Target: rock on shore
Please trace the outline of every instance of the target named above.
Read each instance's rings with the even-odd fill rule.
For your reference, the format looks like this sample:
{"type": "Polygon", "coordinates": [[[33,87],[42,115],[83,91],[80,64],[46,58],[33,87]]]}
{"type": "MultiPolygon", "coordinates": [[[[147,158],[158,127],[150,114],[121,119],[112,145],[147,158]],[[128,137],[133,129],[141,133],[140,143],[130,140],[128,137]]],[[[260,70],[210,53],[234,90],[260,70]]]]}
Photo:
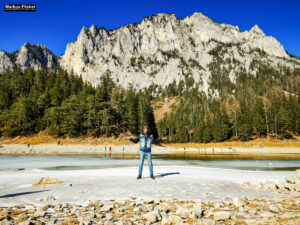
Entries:
{"type": "Polygon", "coordinates": [[[273,200],[255,198],[250,200],[241,195],[241,200],[242,204],[237,205],[235,200],[227,197],[226,200],[214,202],[201,202],[201,200],[181,200],[175,199],[169,200],[155,199],[151,200],[135,199],[120,201],[116,201],[112,200],[108,201],[91,201],[85,205],[73,204],[47,204],[39,208],[33,205],[25,205],[10,207],[0,207],[0,225],[16,224],[107,224],[127,225],[129,224],[162,224],[166,225],[193,224],[300,224],[300,198],[283,199],[273,200]]]}
{"type": "Polygon", "coordinates": [[[45,177],[42,178],[38,180],[38,181],[34,183],[35,186],[40,185],[56,184],[63,183],[63,181],[60,181],[55,178],[45,177]]]}
{"type": "Polygon", "coordinates": [[[256,190],[261,190],[275,192],[281,193],[290,194],[294,196],[299,197],[300,195],[300,169],[299,169],[297,170],[296,171],[296,176],[292,176],[288,177],[283,181],[273,182],[261,183],[263,184],[256,182],[247,182],[242,185],[245,187],[250,188],[256,190]]]}

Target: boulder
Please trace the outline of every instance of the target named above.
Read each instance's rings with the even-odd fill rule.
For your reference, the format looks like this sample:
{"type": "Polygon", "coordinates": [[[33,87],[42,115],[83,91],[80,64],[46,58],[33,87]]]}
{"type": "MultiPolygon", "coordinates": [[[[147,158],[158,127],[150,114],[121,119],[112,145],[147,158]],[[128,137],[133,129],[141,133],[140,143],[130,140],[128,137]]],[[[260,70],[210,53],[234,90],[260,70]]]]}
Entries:
{"type": "Polygon", "coordinates": [[[100,210],[100,211],[105,212],[111,211],[113,209],[113,205],[109,204],[106,204],[102,206],[100,210]]]}
{"type": "Polygon", "coordinates": [[[64,181],[60,181],[54,178],[46,177],[40,179],[35,183],[34,184],[35,186],[40,185],[56,184],[62,183],[64,181]]]}
{"type": "Polygon", "coordinates": [[[168,219],[169,219],[169,220],[172,224],[173,225],[173,224],[176,225],[183,225],[183,221],[181,217],[176,215],[170,215],[168,219]]]}
{"type": "Polygon", "coordinates": [[[163,218],[162,216],[162,219],[161,224],[164,225],[170,225],[171,223],[169,219],[169,218],[164,216],[163,218]]]}
{"type": "Polygon", "coordinates": [[[275,205],[269,205],[269,207],[268,207],[271,212],[278,213],[279,211],[278,207],[275,205]]]}
{"type": "Polygon", "coordinates": [[[280,181],[276,183],[277,189],[285,189],[286,183],[285,181],[280,181]]]}
{"type": "Polygon", "coordinates": [[[223,208],[224,206],[224,204],[220,202],[216,202],[214,207],[217,208],[223,208]]]}
{"type": "Polygon", "coordinates": [[[247,219],[243,221],[248,225],[256,225],[260,224],[259,221],[258,221],[255,219],[247,219]]]}
{"type": "Polygon", "coordinates": [[[203,209],[202,208],[202,202],[199,198],[197,201],[196,199],[193,205],[192,203],[193,208],[203,209]]]}
{"type": "Polygon", "coordinates": [[[119,220],[116,225],[126,225],[126,222],[122,221],[124,220],[119,220]]]}
{"type": "Polygon", "coordinates": [[[110,221],[106,221],[105,220],[104,225],[114,225],[114,223],[110,221]]]}
{"type": "Polygon", "coordinates": [[[148,221],[152,223],[154,223],[158,221],[157,213],[153,212],[151,212],[144,214],[143,217],[144,218],[148,221]]]}
{"type": "Polygon", "coordinates": [[[187,208],[183,207],[179,207],[176,211],[176,214],[180,216],[180,217],[185,219],[188,218],[191,213],[191,210],[187,208]]]}
{"type": "Polygon", "coordinates": [[[133,210],[133,212],[140,212],[142,210],[138,207],[135,207],[133,210]]]}
{"type": "Polygon", "coordinates": [[[261,218],[262,217],[264,219],[269,219],[275,217],[275,214],[270,212],[263,212],[259,214],[261,218]]]}
{"type": "Polygon", "coordinates": [[[202,201],[200,200],[196,200],[194,206],[193,204],[193,209],[192,207],[191,211],[194,217],[199,218],[202,216],[202,201]]]}
{"type": "Polygon", "coordinates": [[[155,199],[154,200],[154,204],[160,204],[161,202],[161,200],[157,198],[155,199]]]}
{"type": "Polygon", "coordinates": [[[212,210],[208,210],[204,212],[205,217],[208,218],[213,215],[213,211],[212,210]]]}
{"type": "Polygon", "coordinates": [[[40,217],[44,217],[46,213],[44,212],[46,211],[41,210],[37,210],[34,214],[34,216],[35,218],[40,217]]]}
{"type": "Polygon", "coordinates": [[[292,176],[288,177],[285,179],[287,183],[294,184],[296,183],[296,177],[292,176]]]}
{"type": "Polygon", "coordinates": [[[165,206],[170,212],[175,212],[176,211],[176,207],[174,203],[167,201],[164,202],[159,205],[165,206]]]}
{"type": "Polygon", "coordinates": [[[161,205],[161,204],[157,206],[157,210],[160,212],[169,212],[169,210],[165,205],[161,205]]]}
{"type": "MultiPolygon", "coordinates": [[[[85,220],[80,222],[79,225],[92,225],[93,222],[91,220],[87,219],[85,220]]],[[[66,223],[69,224],[71,223],[66,223]]]]}
{"type": "Polygon", "coordinates": [[[52,195],[46,197],[45,196],[44,201],[52,201],[57,199],[52,195]]]}
{"type": "Polygon", "coordinates": [[[264,190],[268,190],[273,191],[277,190],[277,186],[276,186],[275,182],[269,182],[271,183],[267,183],[262,186],[263,191],[264,190]]]}
{"type": "Polygon", "coordinates": [[[32,220],[28,220],[24,222],[23,225],[34,225],[39,223],[35,223],[37,222],[33,220],[31,221],[32,220]]]}
{"type": "Polygon", "coordinates": [[[226,211],[217,211],[219,212],[215,212],[214,215],[214,219],[218,221],[220,220],[224,220],[229,219],[231,215],[230,216],[230,212],[226,211]]]}
{"type": "Polygon", "coordinates": [[[296,180],[295,187],[296,191],[300,192],[300,178],[297,178],[296,180]]]}
{"type": "Polygon", "coordinates": [[[291,191],[296,191],[296,184],[294,184],[286,182],[285,189],[291,191]]]}
{"type": "Polygon", "coordinates": [[[300,169],[297,169],[296,172],[296,176],[299,180],[300,178],[300,169]]]}
{"type": "Polygon", "coordinates": [[[154,203],[154,199],[145,199],[145,203],[149,204],[153,204],[154,203]]]}
{"type": "Polygon", "coordinates": [[[24,213],[22,213],[18,215],[17,220],[19,221],[23,221],[27,219],[28,219],[28,215],[24,213]]]}
{"type": "Polygon", "coordinates": [[[250,183],[249,181],[249,186],[251,186],[255,188],[260,188],[261,187],[261,183],[257,181],[251,181],[250,183]]]}
{"type": "Polygon", "coordinates": [[[235,207],[243,207],[247,202],[247,198],[244,196],[241,196],[233,198],[233,203],[235,207]]]}

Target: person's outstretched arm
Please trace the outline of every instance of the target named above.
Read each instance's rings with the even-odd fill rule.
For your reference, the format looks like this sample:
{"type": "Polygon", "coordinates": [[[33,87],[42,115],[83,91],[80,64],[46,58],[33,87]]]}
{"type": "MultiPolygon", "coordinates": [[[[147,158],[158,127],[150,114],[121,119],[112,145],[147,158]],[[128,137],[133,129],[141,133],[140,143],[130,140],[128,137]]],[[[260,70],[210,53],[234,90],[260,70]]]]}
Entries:
{"type": "Polygon", "coordinates": [[[139,137],[135,138],[127,137],[129,140],[130,141],[136,144],[137,143],[139,142],[139,137]]]}
{"type": "Polygon", "coordinates": [[[156,144],[158,144],[163,141],[167,139],[168,138],[164,137],[162,138],[158,138],[151,143],[158,145],[156,144]]]}

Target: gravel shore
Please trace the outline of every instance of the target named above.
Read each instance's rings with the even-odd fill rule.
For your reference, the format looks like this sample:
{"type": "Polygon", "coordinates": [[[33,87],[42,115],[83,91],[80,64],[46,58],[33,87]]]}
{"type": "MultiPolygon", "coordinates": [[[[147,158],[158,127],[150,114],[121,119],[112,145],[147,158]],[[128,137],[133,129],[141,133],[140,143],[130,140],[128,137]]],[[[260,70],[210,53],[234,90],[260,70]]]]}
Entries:
{"type": "Polygon", "coordinates": [[[35,207],[34,205],[7,207],[0,208],[0,224],[82,224],[115,224],[119,225],[138,224],[161,224],[168,225],[172,224],[176,225],[185,224],[274,224],[300,224],[300,198],[294,199],[279,199],[275,201],[263,198],[261,199],[255,198],[250,200],[242,196],[238,198],[228,198],[224,201],[204,202],[200,200],[179,200],[175,199],[169,200],[154,199],[140,200],[136,200],[135,197],[124,201],[117,201],[113,200],[107,201],[92,201],[85,205],[75,204],[47,204],[42,207],[35,207]]]}

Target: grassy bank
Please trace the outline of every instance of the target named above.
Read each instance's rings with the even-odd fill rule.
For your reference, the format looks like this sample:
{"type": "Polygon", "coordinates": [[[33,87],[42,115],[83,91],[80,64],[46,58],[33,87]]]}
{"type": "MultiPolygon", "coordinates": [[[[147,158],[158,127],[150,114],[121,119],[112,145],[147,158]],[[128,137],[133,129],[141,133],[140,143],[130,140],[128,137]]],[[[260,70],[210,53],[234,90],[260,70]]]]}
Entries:
{"type": "MultiPolygon", "coordinates": [[[[13,138],[7,138],[3,137],[0,139],[0,143],[5,145],[16,144],[28,144],[32,145],[49,144],[57,144],[59,141],[61,145],[113,145],[117,146],[126,145],[131,145],[132,143],[127,139],[125,134],[121,134],[119,138],[109,137],[100,137],[96,138],[92,136],[84,136],[76,138],[64,137],[66,138],[61,138],[48,135],[46,131],[36,134],[28,136],[20,136],[13,138]]],[[[300,136],[290,139],[281,140],[274,138],[259,138],[249,141],[245,142],[239,141],[231,141],[211,143],[181,143],[161,144],[166,147],[183,148],[228,148],[226,149],[235,148],[258,148],[262,147],[277,148],[300,148],[300,136]]]]}
{"type": "Polygon", "coordinates": [[[249,141],[244,142],[240,141],[231,141],[212,143],[182,143],[164,144],[164,146],[167,146],[181,148],[259,148],[260,146],[267,147],[275,147],[282,148],[293,147],[300,148],[300,136],[296,137],[292,138],[294,139],[286,139],[282,140],[274,138],[259,138],[249,141]]]}
{"type": "MultiPolygon", "coordinates": [[[[52,136],[48,135],[46,131],[44,131],[37,134],[26,136],[20,136],[13,138],[8,138],[2,137],[0,140],[0,144],[28,144],[32,145],[45,144],[56,144],[59,142],[63,145],[73,145],[114,145],[118,146],[123,145],[129,145],[133,143],[127,139],[125,134],[121,134],[119,138],[109,137],[100,137],[96,138],[88,135],[75,138],[68,137],[62,138],[52,136]]],[[[239,141],[232,141],[212,143],[181,143],[161,144],[165,146],[177,148],[260,148],[260,146],[266,147],[283,148],[287,148],[291,147],[296,148],[300,148],[300,136],[290,139],[286,139],[282,140],[274,138],[260,138],[254,139],[250,141],[245,142],[239,141]]]]}
{"type": "Polygon", "coordinates": [[[118,145],[128,145],[133,144],[126,137],[126,136],[121,134],[119,138],[107,137],[100,137],[96,138],[92,136],[83,136],[75,138],[67,137],[64,138],[56,137],[48,135],[46,131],[44,131],[37,134],[32,135],[28,136],[18,136],[14,138],[5,138],[0,139],[0,143],[3,144],[28,144],[32,145],[49,144],[57,144],[59,141],[61,145],[118,145]]]}

